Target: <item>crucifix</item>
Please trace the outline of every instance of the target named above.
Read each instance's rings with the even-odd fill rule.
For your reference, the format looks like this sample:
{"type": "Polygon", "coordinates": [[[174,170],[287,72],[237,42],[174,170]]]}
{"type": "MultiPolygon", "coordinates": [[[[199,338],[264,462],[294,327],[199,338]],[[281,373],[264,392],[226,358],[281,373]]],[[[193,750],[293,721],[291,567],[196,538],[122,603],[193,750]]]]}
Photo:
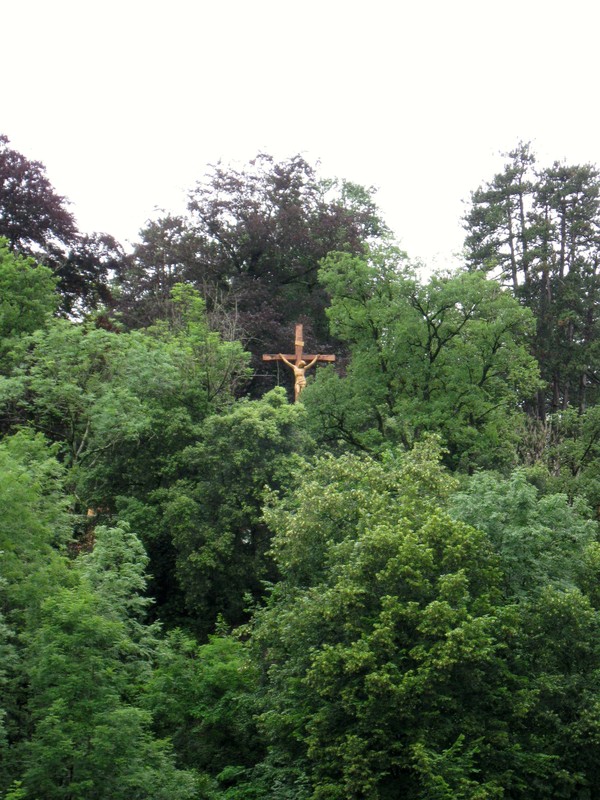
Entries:
{"type": "Polygon", "coordinates": [[[286,364],[294,371],[295,379],[295,401],[298,401],[299,396],[306,385],[305,371],[318,362],[334,362],[336,357],[333,355],[315,355],[303,353],[303,324],[296,324],[295,329],[295,352],[293,355],[287,354],[263,354],[262,361],[282,361],[286,364]]]}

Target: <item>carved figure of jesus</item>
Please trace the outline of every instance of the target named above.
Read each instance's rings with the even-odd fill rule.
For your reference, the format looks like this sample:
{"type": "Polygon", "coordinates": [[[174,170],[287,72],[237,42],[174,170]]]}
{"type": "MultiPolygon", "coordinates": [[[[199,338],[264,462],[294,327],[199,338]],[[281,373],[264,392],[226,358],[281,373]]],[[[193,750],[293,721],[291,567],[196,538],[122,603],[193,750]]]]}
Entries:
{"type": "Polygon", "coordinates": [[[294,371],[295,381],[295,401],[297,401],[301,393],[306,386],[306,379],[305,374],[306,370],[311,368],[317,362],[335,362],[336,358],[333,354],[322,355],[304,354],[303,349],[304,344],[303,339],[303,327],[301,323],[297,323],[295,330],[295,353],[285,355],[281,354],[263,354],[262,360],[267,362],[274,361],[283,361],[294,371]],[[308,358],[312,360],[307,364],[308,358]]]}
{"type": "Polygon", "coordinates": [[[295,379],[294,389],[295,395],[295,401],[297,401],[301,393],[306,386],[307,383],[305,375],[306,370],[311,368],[319,359],[318,355],[314,357],[312,361],[308,364],[303,360],[301,360],[296,364],[289,361],[280,352],[279,357],[294,371],[295,379]]]}

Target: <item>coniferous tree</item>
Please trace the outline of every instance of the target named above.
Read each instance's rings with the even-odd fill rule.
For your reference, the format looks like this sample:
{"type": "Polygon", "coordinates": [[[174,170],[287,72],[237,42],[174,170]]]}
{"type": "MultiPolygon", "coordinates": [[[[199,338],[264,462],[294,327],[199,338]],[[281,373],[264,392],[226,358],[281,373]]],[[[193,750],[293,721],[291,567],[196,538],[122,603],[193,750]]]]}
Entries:
{"type": "Polygon", "coordinates": [[[600,286],[600,172],[591,165],[569,165],[558,162],[547,168],[538,168],[529,144],[522,144],[506,155],[508,159],[503,172],[472,194],[471,207],[465,219],[467,249],[472,267],[489,269],[509,284],[516,297],[533,311],[538,323],[532,351],[539,362],[545,386],[538,394],[534,412],[538,419],[544,420],[547,413],[565,409],[572,404],[582,412],[596,398],[598,381],[597,347],[598,329],[597,299],[600,286]]]}

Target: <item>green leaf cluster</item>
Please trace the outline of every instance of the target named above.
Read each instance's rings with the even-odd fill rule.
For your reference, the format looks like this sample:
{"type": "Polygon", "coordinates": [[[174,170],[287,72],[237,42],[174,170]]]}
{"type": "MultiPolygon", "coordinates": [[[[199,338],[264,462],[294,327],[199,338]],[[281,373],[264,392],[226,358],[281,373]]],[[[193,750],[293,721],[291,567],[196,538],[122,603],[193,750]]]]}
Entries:
{"type": "Polygon", "coordinates": [[[600,653],[600,619],[594,586],[598,572],[597,530],[585,507],[573,508],[564,495],[541,495],[520,470],[508,480],[482,472],[460,489],[440,465],[439,446],[427,440],[408,453],[389,451],[382,460],[353,455],[323,457],[304,465],[297,488],[280,496],[272,494],[264,516],[276,532],[272,548],[282,575],[265,609],[256,613],[251,643],[265,673],[260,724],[269,749],[262,766],[266,796],[276,796],[281,782],[291,798],[530,798],[532,787],[536,797],[583,797],[596,783],[597,666],[600,653]]]}
{"type": "Polygon", "coordinates": [[[332,252],[324,262],[319,276],[332,297],[328,313],[334,333],[350,345],[351,358],[345,377],[320,376],[303,398],[320,431],[320,438],[332,444],[341,443],[372,452],[390,442],[409,446],[426,431],[440,432],[449,448],[451,463],[464,468],[515,463],[520,401],[534,392],[538,384],[537,365],[527,350],[527,340],[533,329],[533,316],[494,282],[478,272],[436,275],[421,285],[403,253],[393,248],[378,248],[361,257],[332,252]]]}

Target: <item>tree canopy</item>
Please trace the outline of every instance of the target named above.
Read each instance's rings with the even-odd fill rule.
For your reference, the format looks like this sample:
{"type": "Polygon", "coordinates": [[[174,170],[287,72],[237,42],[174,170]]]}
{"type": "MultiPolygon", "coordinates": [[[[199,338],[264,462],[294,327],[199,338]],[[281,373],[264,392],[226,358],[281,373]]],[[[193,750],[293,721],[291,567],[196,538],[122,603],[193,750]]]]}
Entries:
{"type": "Polygon", "coordinates": [[[387,442],[401,442],[407,447],[425,431],[441,432],[457,464],[489,466],[515,458],[511,449],[521,401],[531,395],[537,384],[537,366],[526,345],[534,323],[531,313],[481,272],[460,272],[454,275],[435,275],[422,284],[401,250],[382,248],[361,256],[333,252],[323,263],[320,277],[332,297],[328,312],[334,333],[350,346],[351,356],[346,377],[339,378],[333,373],[321,374],[305,399],[327,441],[341,440],[360,449],[372,450],[387,442]]]}
{"type": "Polygon", "coordinates": [[[529,800],[592,800],[599,796],[600,665],[600,416],[597,385],[596,305],[598,173],[592,165],[539,167],[528,144],[511,151],[505,170],[474,192],[467,216],[467,252],[462,268],[425,274],[396,244],[378,214],[373,190],[323,177],[299,155],[280,162],[263,154],[244,168],[215,165],[190,193],[188,213],[147,223],[130,259],[108,235],[80,235],[65,201],[47,182],[43,166],[11,150],[5,137],[0,140],[0,345],[0,799],[5,800],[529,800]],[[305,351],[337,352],[336,363],[310,375],[298,403],[258,359],[262,351],[288,351],[297,322],[306,329],[305,351]]]}
{"type": "Polygon", "coordinates": [[[567,165],[558,161],[547,168],[538,168],[530,144],[522,143],[507,155],[505,170],[472,194],[471,207],[465,219],[470,264],[491,269],[510,285],[514,295],[535,312],[536,332],[533,351],[540,364],[545,386],[538,396],[536,414],[543,420],[547,413],[567,408],[572,401],[581,411],[595,396],[597,381],[596,347],[598,319],[597,315],[600,205],[600,174],[594,165],[567,165]]]}
{"type": "Polygon", "coordinates": [[[111,295],[108,285],[113,273],[119,273],[126,260],[124,250],[110,234],[81,234],[66,198],[57,193],[47,176],[45,166],[40,162],[31,160],[9,146],[9,139],[0,133],[0,237],[5,238],[11,252],[31,257],[51,268],[58,278],[62,310],[67,313],[79,313],[109,302],[111,295]]]}
{"type": "MultiPolygon", "coordinates": [[[[328,297],[318,278],[319,261],[334,249],[359,254],[367,241],[389,234],[374,201],[374,190],[343,181],[321,178],[301,155],[278,162],[266,154],[260,154],[242,169],[215,164],[189,193],[188,214],[178,217],[168,215],[150,223],[141,233],[131,266],[123,278],[120,307],[129,323],[144,326],[168,314],[169,294],[174,282],[185,281],[197,288],[205,299],[211,323],[227,338],[241,339],[254,357],[255,369],[263,351],[287,351],[294,323],[302,320],[310,347],[329,352],[332,345],[325,314],[328,297]]],[[[273,378],[256,376],[257,392],[272,388],[273,378]]]]}

